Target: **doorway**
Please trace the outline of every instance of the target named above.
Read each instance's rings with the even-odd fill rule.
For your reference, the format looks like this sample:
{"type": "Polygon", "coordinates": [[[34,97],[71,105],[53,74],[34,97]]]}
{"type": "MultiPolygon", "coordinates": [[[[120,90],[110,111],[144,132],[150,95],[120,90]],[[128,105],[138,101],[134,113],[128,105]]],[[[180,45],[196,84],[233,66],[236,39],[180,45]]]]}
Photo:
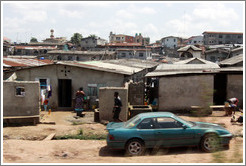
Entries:
{"type": "Polygon", "coordinates": [[[72,92],[71,86],[72,80],[70,79],[58,79],[58,106],[61,107],[71,107],[72,105],[72,96],[71,92],[72,92]]]}
{"type": "Polygon", "coordinates": [[[225,74],[216,74],[214,77],[214,95],[213,100],[215,105],[224,105],[225,100],[226,102],[227,92],[227,75],[225,74]]]}

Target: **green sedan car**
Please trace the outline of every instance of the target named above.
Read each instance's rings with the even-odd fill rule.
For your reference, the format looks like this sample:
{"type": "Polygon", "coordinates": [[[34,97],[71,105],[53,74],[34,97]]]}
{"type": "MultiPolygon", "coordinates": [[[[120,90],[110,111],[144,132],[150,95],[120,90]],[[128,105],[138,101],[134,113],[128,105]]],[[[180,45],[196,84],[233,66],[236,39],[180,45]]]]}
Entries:
{"type": "Polygon", "coordinates": [[[131,156],[136,156],[144,154],[146,148],[166,148],[170,147],[193,146],[199,146],[203,151],[208,152],[212,152],[219,149],[220,147],[225,146],[229,147],[230,141],[233,135],[227,130],[221,126],[216,124],[200,122],[195,122],[187,121],[169,112],[153,112],[149,113],[142,113],[135,116],[126,122],[111,122],[107,124],[106,130],[108,130],[107,142],[107,146],[111,149],[125,149],[127,154],[131,156]]]}

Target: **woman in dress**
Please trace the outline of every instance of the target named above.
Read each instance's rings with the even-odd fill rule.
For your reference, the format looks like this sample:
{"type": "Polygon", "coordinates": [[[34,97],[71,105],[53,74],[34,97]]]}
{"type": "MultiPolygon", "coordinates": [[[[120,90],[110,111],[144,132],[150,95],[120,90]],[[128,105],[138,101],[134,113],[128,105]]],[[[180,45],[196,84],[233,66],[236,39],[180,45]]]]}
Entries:
{"type": "Polygon", "coordinates": [[[84,98],[85,94],[82,87],[80,88],[79,89],[76,93],[75,104],[75,111],[77,111],[78,113],[78,111],[82,112],[83,110],[83,106],[84,98]]]}

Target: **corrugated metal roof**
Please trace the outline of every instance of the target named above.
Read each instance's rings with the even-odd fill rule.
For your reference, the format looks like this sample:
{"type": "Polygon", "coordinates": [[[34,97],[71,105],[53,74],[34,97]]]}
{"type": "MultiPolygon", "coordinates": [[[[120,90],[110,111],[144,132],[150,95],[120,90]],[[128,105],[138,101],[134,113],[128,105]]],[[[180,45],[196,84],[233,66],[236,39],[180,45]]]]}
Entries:
{"type": "Polygon", "coordinates": [[[157,66],[156,70],[161,71],[167,71],[182,70],[196,70],[200,69],[198,70],[212,69],[221,68],[216,64],[211,64],[213,65],[207,64],[159,64],[161,65],[157,66]]]}
{"type": "Polygon", "coordinates": [[[178,74],[199,73],[210,72],[214,72],[215,70],[220,68],[217,64],[213,63],[208,63],[206,64],[162,64],[158,65],[155,71],[151,72],[146,75],[147,77],[156,76],[173,75],[178,74]]]}
{"type": "MultiPolygon", "coordinates": [[[[78,54],[85,55],[104,55],[105,53],[105,51],[72,51],[58,50],[54,50],[52,51],[48,51],[48,54],[60,54],[75,55],[73,54],[78,55],[78,54]]],[[[115,52],[113,51],[106,51],[106,54],[115,54],[115,52]]]]}
{"type": "Polygon", "coordinates": [[[148,60],[132,59],[118,59],[116,60],[105,60],[102,62],[106,62],[108,63],[122,65],[132,67],[142,68],[143,69],[156,67],[159,63],[148,60]]]}
{"type": "Polygon", "coordinates": [[[204,32],[203,31],[203,35],[205,33],[212,34],[238,34],[243,35],[243,33],[239,32],[218,32],[210,31],[206,31],[204,32]]]}
{"type": "Polygon", "coordinates": [[[243,62],[243,54],[239,54],[241,55],[234,56],[230,58],[224,60],[219,63],[219,65],[233,65],[238,63],[243,62]]]}
{"type": "Polygon", "coordinates": [[[243,67],[226,67],[224,68],[216,69],[216,71],[230,71],[232,72],[237,71],[235,72],[239,71],[242,71],[243,73],[243,67]]]}
{"type": "Polygon", "coordinates": [[[107,46],[144,46],[140,43],[109,43],[107,44],[105,45],[107,46]]]}
{"type": "Polygon", "coordinates": [[[12,58],[4,57],[3,59],[3,63],[5,66],[12,67],[18,67],[39,66],[50,64],[54,63],[53,62],[49,60],[41,60],[35,59],[19,58],[12,58]]]}
{"type": "MultiPolygon", "coordinates": [[[[193,61],[195,60],[199,60],[200,61],[204,64],[210,65],[214,65],[214,67],[215,67],[219,66],[217,64],[210,61],[204,60],[206,59],[199,58],[193,57],[195,58],[191,58],[184,60],[173,63],[176,64],[188,64],[193,61]]],[[[199,63],[198,65],[200,65],[199,63]]]]}
{"type": "Polygon", "coordinates": [[[204,70],[205,71],[199,70],[196,70],[192,71],[181,71],[167,72],[165,71],[153,72],[146,74],[145,78],[146,77],[155,77],[166,76],[171,75],[186,74],[194,74],[209,73],[214,73],[217,71],[213,70],[208,70],[210,71],[204,70]]]}
{"type": "Polygon", "coordinates": [[[14,46],[16,50],[17,49],[29,49],[33,50],[33,49],[37,50],[42,49],[49,49],[50,50],[58,48],[55,46],[14,46]]]}
{"type": "Polygon", "coordinates": [[[99,61],[95,61],[81,62],[76,61],[70,62],[72,61],[60,62],[62,61],[56,63],[59,64],[60,64],[73,66],[85,68],[95,70],[110,72],[115,73],[127,75],[131,75],[135,73],[139,72],[143,70],[143,68],[130,67],[117,64],[112,64],[104,62],[99,61]]]}
{"type": "Polygon", "coordinates": [[[176,51],[180,52],[189,51],[187,50],[191,49],[195,51],[201,51],[203,50],[193,45],[188,45],[186,46],[181,48],[176,51]]]}

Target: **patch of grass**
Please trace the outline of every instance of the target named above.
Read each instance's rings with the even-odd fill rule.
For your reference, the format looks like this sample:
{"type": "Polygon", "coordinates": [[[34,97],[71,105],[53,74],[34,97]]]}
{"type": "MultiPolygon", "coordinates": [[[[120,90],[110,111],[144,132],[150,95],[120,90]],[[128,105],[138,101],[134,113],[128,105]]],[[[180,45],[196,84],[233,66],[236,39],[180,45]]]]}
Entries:
{"type": "Polygon", "coordinates": [[[73,121],[72,124],[73,125],[77,125],[86,124],[83,122],[77,122],[73,121]]]}
{"type": "Polygon", "coordinates": [[[95,134],[91,133],[87,134],[83,134],[83,130],[81,128],[78,132],[78,134],[72,135],[57,136],[53,139],[57,140],[72,139],[88,140],[105,140],[107,136],[106,134],[95,134]]]}
{"type": "Polygon", "coordinates": [[[232,155],[231,154],[229,158],[227,157],[225,152],[223,151],[219,151],[212,153],[213,159],[213,161],[211,162],[218,163],[243,163],[243,156],[239,151],[240,145],[237,144],[235,147],[235,149],[232,155]]]}

